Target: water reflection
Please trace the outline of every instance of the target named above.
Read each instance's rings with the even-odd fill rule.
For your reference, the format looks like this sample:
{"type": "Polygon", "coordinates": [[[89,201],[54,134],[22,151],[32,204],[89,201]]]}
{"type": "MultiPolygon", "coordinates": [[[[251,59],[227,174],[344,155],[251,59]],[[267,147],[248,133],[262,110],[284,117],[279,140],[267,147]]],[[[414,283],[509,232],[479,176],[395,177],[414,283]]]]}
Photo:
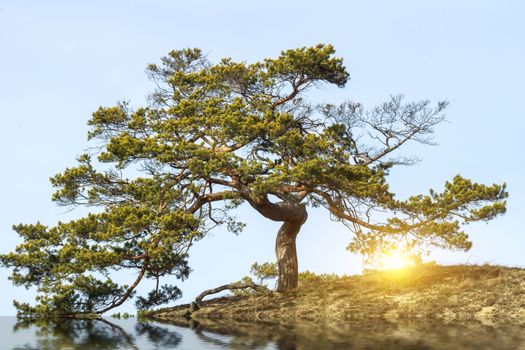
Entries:
{"type": "Polygon", "coordinates": [[[419,322],[415,324],[397,324],[378,321],[366,324],[361,323],[327,324],[300,323],[292,325],[278,325],[236,322],[238,323],[214,321],[204,323],[188,322],[186,326],[192,328],[200,340],[209,344],[220,345],[222,349],[269,349],[292,350],[341,349],[361,349],[450,350],[518,349],[525,350],[525,326],[509,326],[498,328],[483,326],[477,323],[462,325],[447,325],[419,322]]]}
{"type": "Polygon", "coordinates": [[[14,350],[30,350],[37,349],[41,350],[70,349],[94,349],[109,350],[126,348],[127,349],[140,349],[135,345],[133,336],[128,333],[121,327],[104,319],[99,319],[95,320],[63,320],[33,321],[20,321],[15,324],[13,328],[13,333],[23,330],[35,329],[34,334],[34,345],[27,344],[13,347],[14,350]]]}
{"type": "Polygon", "coordinates": [[[178,333],[176,331],[161,327],[153,323],[140,322],[135,325],[135,329],[138,335],[146,335],[150,343],[154,345],[156,349],[173,349],[178,347],[182,340],[182,336],[178,333]]]}
{"type": "Polygon", "coordinates": [[[225,349],[248,350],[252,349],[285,350],[342,349],[429,349],[436,350],[473,349],[477,350],[492,349],[518,349],[525,350],[525,326],[510,326],[498,328],[489,327],[474,323],[469,325],[453,326],[420,323],[411,325],[380,322],[369,324],[337,324],[328,325],[305,323],[290,325],[277,325],[257,323],[227,322],[216,321],[199,323],[192,321],[176,323],[156,322],[143,322],[132,319],[128,320],[101,319],[97,320],[33,321],[18,321],[14,318],[0,317],[0,349],[23,350],[138,349],[180,349],[184,350],[203,349],[225,349]]]}
{"type": "Polygon", "coordinates": [[[97,319],[95,320],[58,320],[36,321],[18,321],[13,328],[13,334],[23,330],[34,329],[34,345],[27,344],[10,348],[16,350],[92,349],[110,350],[117,349],[143,349],[137,342],[137,338],[144,337],[147,341],[148,348],[155,349],[176,349],[182,339],[181,335],[174,330],[170,330],[165,327],[151,323],[131,321],[135,324],[133,332],[129,322],[123,327],[107,319],[97,319]]]}

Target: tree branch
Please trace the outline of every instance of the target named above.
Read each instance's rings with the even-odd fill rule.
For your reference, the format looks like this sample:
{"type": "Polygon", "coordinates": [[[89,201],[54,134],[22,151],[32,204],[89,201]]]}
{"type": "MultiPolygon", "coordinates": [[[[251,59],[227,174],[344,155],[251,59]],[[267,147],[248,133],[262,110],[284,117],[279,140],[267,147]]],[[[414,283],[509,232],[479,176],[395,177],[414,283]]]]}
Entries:
{"type": "Polygon", "coordinates": [[[203,196],[198,197],[194,204],[187,210],[191,213],[194,213],[200,209],[204,205],[215,201],[219,201],[227,199],[231,199],[239,197],[239,193],[236,191],[232,191],[228,190],[226,191],[209,193],[203,196]]]}
{"type": "Polygon", "coordinates": [[[206,290],[201,293],[196,297],[195,302],[197,305],[201,305],[203,298],[209,295],[218,293],[225,290],[233,290],[246,289],[250,288],[262,293],[266,293],[270,292],[268,288],[264,287],[265,286],[258,285],[252,282],[239,282],[241,281],[227,284],[211,289],[206,290]]]}

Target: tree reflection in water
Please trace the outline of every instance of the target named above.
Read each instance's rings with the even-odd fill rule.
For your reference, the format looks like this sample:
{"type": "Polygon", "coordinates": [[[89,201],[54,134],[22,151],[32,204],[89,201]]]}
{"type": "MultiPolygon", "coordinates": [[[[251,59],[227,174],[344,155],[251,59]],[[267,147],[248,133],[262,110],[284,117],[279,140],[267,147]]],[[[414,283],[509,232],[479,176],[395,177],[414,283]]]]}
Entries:
{"type": "Polygon", "coordinates": [[[22,330],[35,330],[33,339],[24,339],[28,345],[19,345],[10,349],[15,350],[76,350],[95,349],[99,350],[150,349],[223,349],[244,350],[261,349],[297,350],[342,349],[412,349],[445,350],[525,349],[525,328],[521,325],[507,326],[498,328],[485,326],[478,323],[457,325],[429,324],[422,322],[415,324],[401,324],[378,321],[368,324],[320,324],[309,322],[284,325],[228,321],[208,321],[201,323],[193,321],[174,322],[129,320],[114,322],[103,319],[94,320],[76,320],[20,321],[13,328],[13,334],[22,330]]]}
{"type": "Polygon", "coordinates": [[[191,328],[202,343],[212,344],[220,348],[236,350],[242,350],[263,349],[269,345],[270,341],[266,335],[262,336],[257,336],[249,332],[247,333],[236,333],[232,330],[228,331],[222,331],[215,328],[213,332],[205,330],[198,322],[191,321],[186,325],[181,325],[191,328]]]}
{"type": "Polygon", "coordinates": [[[23,320],[16,323],[13,330],[14,333],[20,330],[32,327],[36,327],[35,338],[36,346],[26,345],[19,347],[13,348],[13,350],[27,350],[31,349],[46,350],[69,349],[95,349],[106,350],[121,349],[124,347],[128,349],[139,349],[134,343],[134,338],[130,335],[121,327],[104,319],[95,319],[93,320],[23,320]]]}
{"type": "MultiPolygon", "coordinates": [[[[31,345],[17,346],[12,350],[48,350],[67,349],[76,350],[95,349],[105,350],[130,349],[137,350],[141,348],[136,344],[136,338],[122,327],[105,319],[83,320],[71,320],[23,320],[16,323],[13,330],[14,333],[18,331],[32,327],[36,327],[35,338],[36,346],[31,345]]],[[[135,324],[136,335],[145,336],[148,340],[148,345],[153,346],[157,349],[163,349],[176,348],[182,340],[182,336],[174,330],[169,330],[164,327],[156,325],[152,323],[139,322],[135,324]]]]}
{"type": "Polygon", "coordinates": [[[153,344],[159,349],[172,349],[177,347],[180,343],[183,337],[178,333],[174,331],[157,325],[153,323],[147,322],[140,322],[135,325],[135,329],[138,335],[146,335],[149,341],[153,344]]]}

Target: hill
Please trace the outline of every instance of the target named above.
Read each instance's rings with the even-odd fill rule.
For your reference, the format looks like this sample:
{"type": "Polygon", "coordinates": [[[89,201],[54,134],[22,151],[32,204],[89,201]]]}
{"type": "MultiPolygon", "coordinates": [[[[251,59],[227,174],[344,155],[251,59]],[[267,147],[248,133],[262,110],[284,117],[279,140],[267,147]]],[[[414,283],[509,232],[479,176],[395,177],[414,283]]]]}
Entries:
{"type": "Polygon", "coordinates": [[[469,265],[443,266],[427,264],[403,270],[368,272],[362,275],[340,277],[329,275],[321,277],[310,273],[302,276],[298,289],[287,293],[277,293],[255,294],[217,298],[203,302],[199,309],[191,312],[189,304],[147,312],[146,317],[175,321],[189,319],[202,322],[215,320],[248,321],[283,323],[302,321],[327,322],[382,320],[393,321],[412,320],[438,321],[444,323],[479,322],[484,325],[495,325],[504,324],[525,325],[525,269],[485,265],[479,266],[469,265]]]}

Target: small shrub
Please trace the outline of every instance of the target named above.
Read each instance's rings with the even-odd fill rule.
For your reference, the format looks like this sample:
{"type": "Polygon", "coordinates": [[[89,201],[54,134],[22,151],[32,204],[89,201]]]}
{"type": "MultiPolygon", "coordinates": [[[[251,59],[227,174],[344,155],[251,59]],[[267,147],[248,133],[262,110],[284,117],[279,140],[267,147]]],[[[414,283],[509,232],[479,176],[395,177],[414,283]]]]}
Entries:
{"type": "Polygon", "coordinates": [[[317,274],[313,272],[306,270],[307,271],[300,272],[298,277],[300,283],[306,283],[323,280],[336,280],[341,279],[339,278],[341,277],[334,273],[327,273],[317,274]]]}
{"type": "Polygon", "coordinates": [[[250,272],[253,276],[257,277],[260,285],[264,285],[264,281],[273,279],[278,277],[278,268],[275,262],[269,263],[271,262],[267,262],[260,264],[256,262],[252,264],[250,272]]]}

